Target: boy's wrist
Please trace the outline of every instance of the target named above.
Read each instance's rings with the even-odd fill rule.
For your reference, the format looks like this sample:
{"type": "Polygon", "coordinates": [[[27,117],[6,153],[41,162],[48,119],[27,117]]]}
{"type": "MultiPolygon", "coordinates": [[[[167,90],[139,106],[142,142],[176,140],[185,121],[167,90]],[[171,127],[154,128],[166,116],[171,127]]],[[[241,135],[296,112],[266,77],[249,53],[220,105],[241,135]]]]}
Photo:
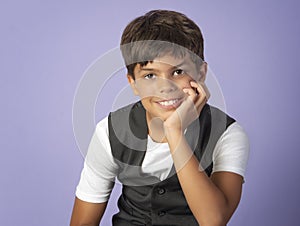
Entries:
{"type": "Polygon", "coordinates": [[[172,140],[176,141],[180,140],[184,134],[184,133],[181,129],[177,128],[169,127],[165,127],[165,136],[168,141],[174,141],[172,140]]]}

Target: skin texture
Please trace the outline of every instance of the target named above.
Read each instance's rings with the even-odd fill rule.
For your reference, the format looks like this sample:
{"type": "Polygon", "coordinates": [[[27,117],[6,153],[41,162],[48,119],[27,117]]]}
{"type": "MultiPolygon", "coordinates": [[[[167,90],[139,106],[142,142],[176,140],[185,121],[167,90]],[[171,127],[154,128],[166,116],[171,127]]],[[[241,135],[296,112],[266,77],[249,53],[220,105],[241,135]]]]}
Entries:
{"type": "MultiPolygon", "coordinates": [[[[197,83],[192,81],[199,80],[205,87],[204,83],[207,65],[204,62],[199,72],[188,56],[181,58],[175,58],[169,55],[167,55],[162,57],[158,58],[144,66],[137,65],[134,71],[135,79],[130,75],[127,76],[134,93],[139,96],[146,111],[147,122],[149,129],[149,134],[152,138],[154,140],[158,142],[167,142],[164,132],[164,121],[173,123],[174,119],[168,119],[172,114],[172,118],[173,118],[175,110],[181,105],[188,107],[187,111],[190,115],[182,115],[184,118],[179,119],[184,121],[189,118],[196,118],[202,109],[197,110],[191,102],[188,106],[187,103],[192,101],[188,97],[188,93],[190,89],[196,89],[197,83]],[[172,100],[177,100],[179,101],[172,106],[165,107],[161,105],[160,102],[165,101],[169,101],[172,100]]],[[[175,120],[175,124],[171,126],[181,126],[182,122],[175,120]]],[[[191,121],[184,123],[189,126],[191,121]]]]}
{"type": "MultiPolygon", "coordinates": [[[[177,173],[178,178],[190,208],[198,222],[202,226],[221,226],[226,225],[236,208],[240,200],[242,188],[243,178],[235,173],[225,172],[217,172],[208,177],[201,167],[197,159],[194,155],[185,138],[184,131],[190,123],[198,117],[203,107],[209,98],[210,94],[204,82],[207,69],[207,65],[204,61],[200,69],[197,70],[187,55],[185,58],[175,58],[169,55],[165,55],[150,62],[144,66],[137,65],[134,70],[135,79],[130,75],[127,76],[129,82],[134,93],[139,96],[146,111],[147,122],[151,138],[157,142],[167,142],[170,148],[170,150],[177,173]]],[[[86,225],[98,225],[104,212],[106,207],[106,203],[96,204],[84,202],[76,198],[71,220],[71,226],[86,225]]]]}

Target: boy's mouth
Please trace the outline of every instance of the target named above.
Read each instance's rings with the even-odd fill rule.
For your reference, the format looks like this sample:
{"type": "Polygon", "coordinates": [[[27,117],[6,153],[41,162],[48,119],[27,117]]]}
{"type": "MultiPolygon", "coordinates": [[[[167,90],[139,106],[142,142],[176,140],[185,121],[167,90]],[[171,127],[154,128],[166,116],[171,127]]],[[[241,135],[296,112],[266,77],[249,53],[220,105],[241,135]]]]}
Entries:
{"type": "Polygon", "coordinates": [[[176,108],[181,104],[182,100],[182,98],[175,98],[177,99],[172,99],[159,101],[155,102],[158,103],[162,108],[169,109],[176,108]]]}

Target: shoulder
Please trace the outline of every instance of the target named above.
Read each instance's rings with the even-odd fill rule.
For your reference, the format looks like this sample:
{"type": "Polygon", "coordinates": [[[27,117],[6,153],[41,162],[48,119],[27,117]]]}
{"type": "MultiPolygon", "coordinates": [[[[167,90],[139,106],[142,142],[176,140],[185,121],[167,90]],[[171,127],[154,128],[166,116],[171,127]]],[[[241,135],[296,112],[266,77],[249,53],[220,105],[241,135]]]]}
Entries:
{"type": "Polygon", "coordinates": [[[111,147],[109,139],[109,131],[108,120],[108,116],[107,116],[97,123],[91,144],[90,145],[94,143],[99,144],[97,149],[99,151],[103,149],[105,150],[110,157],[111,155],[111,147]]]}
{"type": "Polygon", "coordinates": [[[227,146],[234,149],[235,150],[239,148],[243,148],[243,151],[248,153],[249,151],[249,142],[247,134],[243,128],[238,122],[234,122],[225,130],[219,139],[216,146],[217,146],[219,150],[217,151],[230,151],[230,149],[228,150],[227,146]]]}
{"type": "Polygon", "coordinates": [[[111,145],[109,140],[108,121],[108,117],[106,117],[99,121],[96,126],[95,131],[89,145],[88,152],[86,157],[86,161],[89,162],[97,162],[102,164],[103,165],[109,165],[113,167],[114,169],[115,165],[115,164],[111,149],[111,145]]]}
{"type": "Polygon", "coordinates": [[[95,132],[98,137],[99,138],[104,137],[108,137],[108,116],[105,117],[97,123],[96,127],[95,132]]]}
{"type": "Polygon", "coordinates": [[[220,138],[220,142],[222,142],[235,141],[239,143],[243,143],[244,145],[249,146],[248,136],[243,128],[239,123],[235,121],[229,126],[228,127],[224,132],[220,138]]]}
{"type": "Polygon", "coordinates": [[[238,174],[244,177],[248,160],[250,147],[248,137],[245,131],[242,127],[238,122],[234,122],[226,129],[219,139],[215,147],[213,156],[214,166],[213,172],[220,171],[224,171],[233,172],[238,174]]]}

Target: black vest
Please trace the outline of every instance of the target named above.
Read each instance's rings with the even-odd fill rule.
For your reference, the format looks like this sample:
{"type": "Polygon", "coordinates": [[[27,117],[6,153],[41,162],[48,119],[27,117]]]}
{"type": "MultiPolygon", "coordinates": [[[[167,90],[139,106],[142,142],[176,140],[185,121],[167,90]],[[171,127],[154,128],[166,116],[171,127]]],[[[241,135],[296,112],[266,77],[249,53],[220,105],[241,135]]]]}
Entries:
{"type": "MultiPolygon", "coordinates": [[[[146,113],[141,102],[137,102],[109,114],[108,120],[109,138],[113,156],[119,167],[117,178],[123,184],[122,193],[118,201],[119,212],[113,216],[113,226],[155,225],[166,226],[196,226],[198,224],[189,207],[183,193],[175,171],[174,166],[166,179],[162,181],[155,177],[142,172],[141,167],[146,151],[147,145],[148,129],[146,119],[146,113]]],[[[211,173],[213,165],[212,160],[212,156],[215,145],[219,138],[229,125],[236,121],[217,108],[206,104],[202,110],[198,120],[195,120],[187,129],[185,135],[187,140],[195,155],[209,177],[211,173]]]]}

